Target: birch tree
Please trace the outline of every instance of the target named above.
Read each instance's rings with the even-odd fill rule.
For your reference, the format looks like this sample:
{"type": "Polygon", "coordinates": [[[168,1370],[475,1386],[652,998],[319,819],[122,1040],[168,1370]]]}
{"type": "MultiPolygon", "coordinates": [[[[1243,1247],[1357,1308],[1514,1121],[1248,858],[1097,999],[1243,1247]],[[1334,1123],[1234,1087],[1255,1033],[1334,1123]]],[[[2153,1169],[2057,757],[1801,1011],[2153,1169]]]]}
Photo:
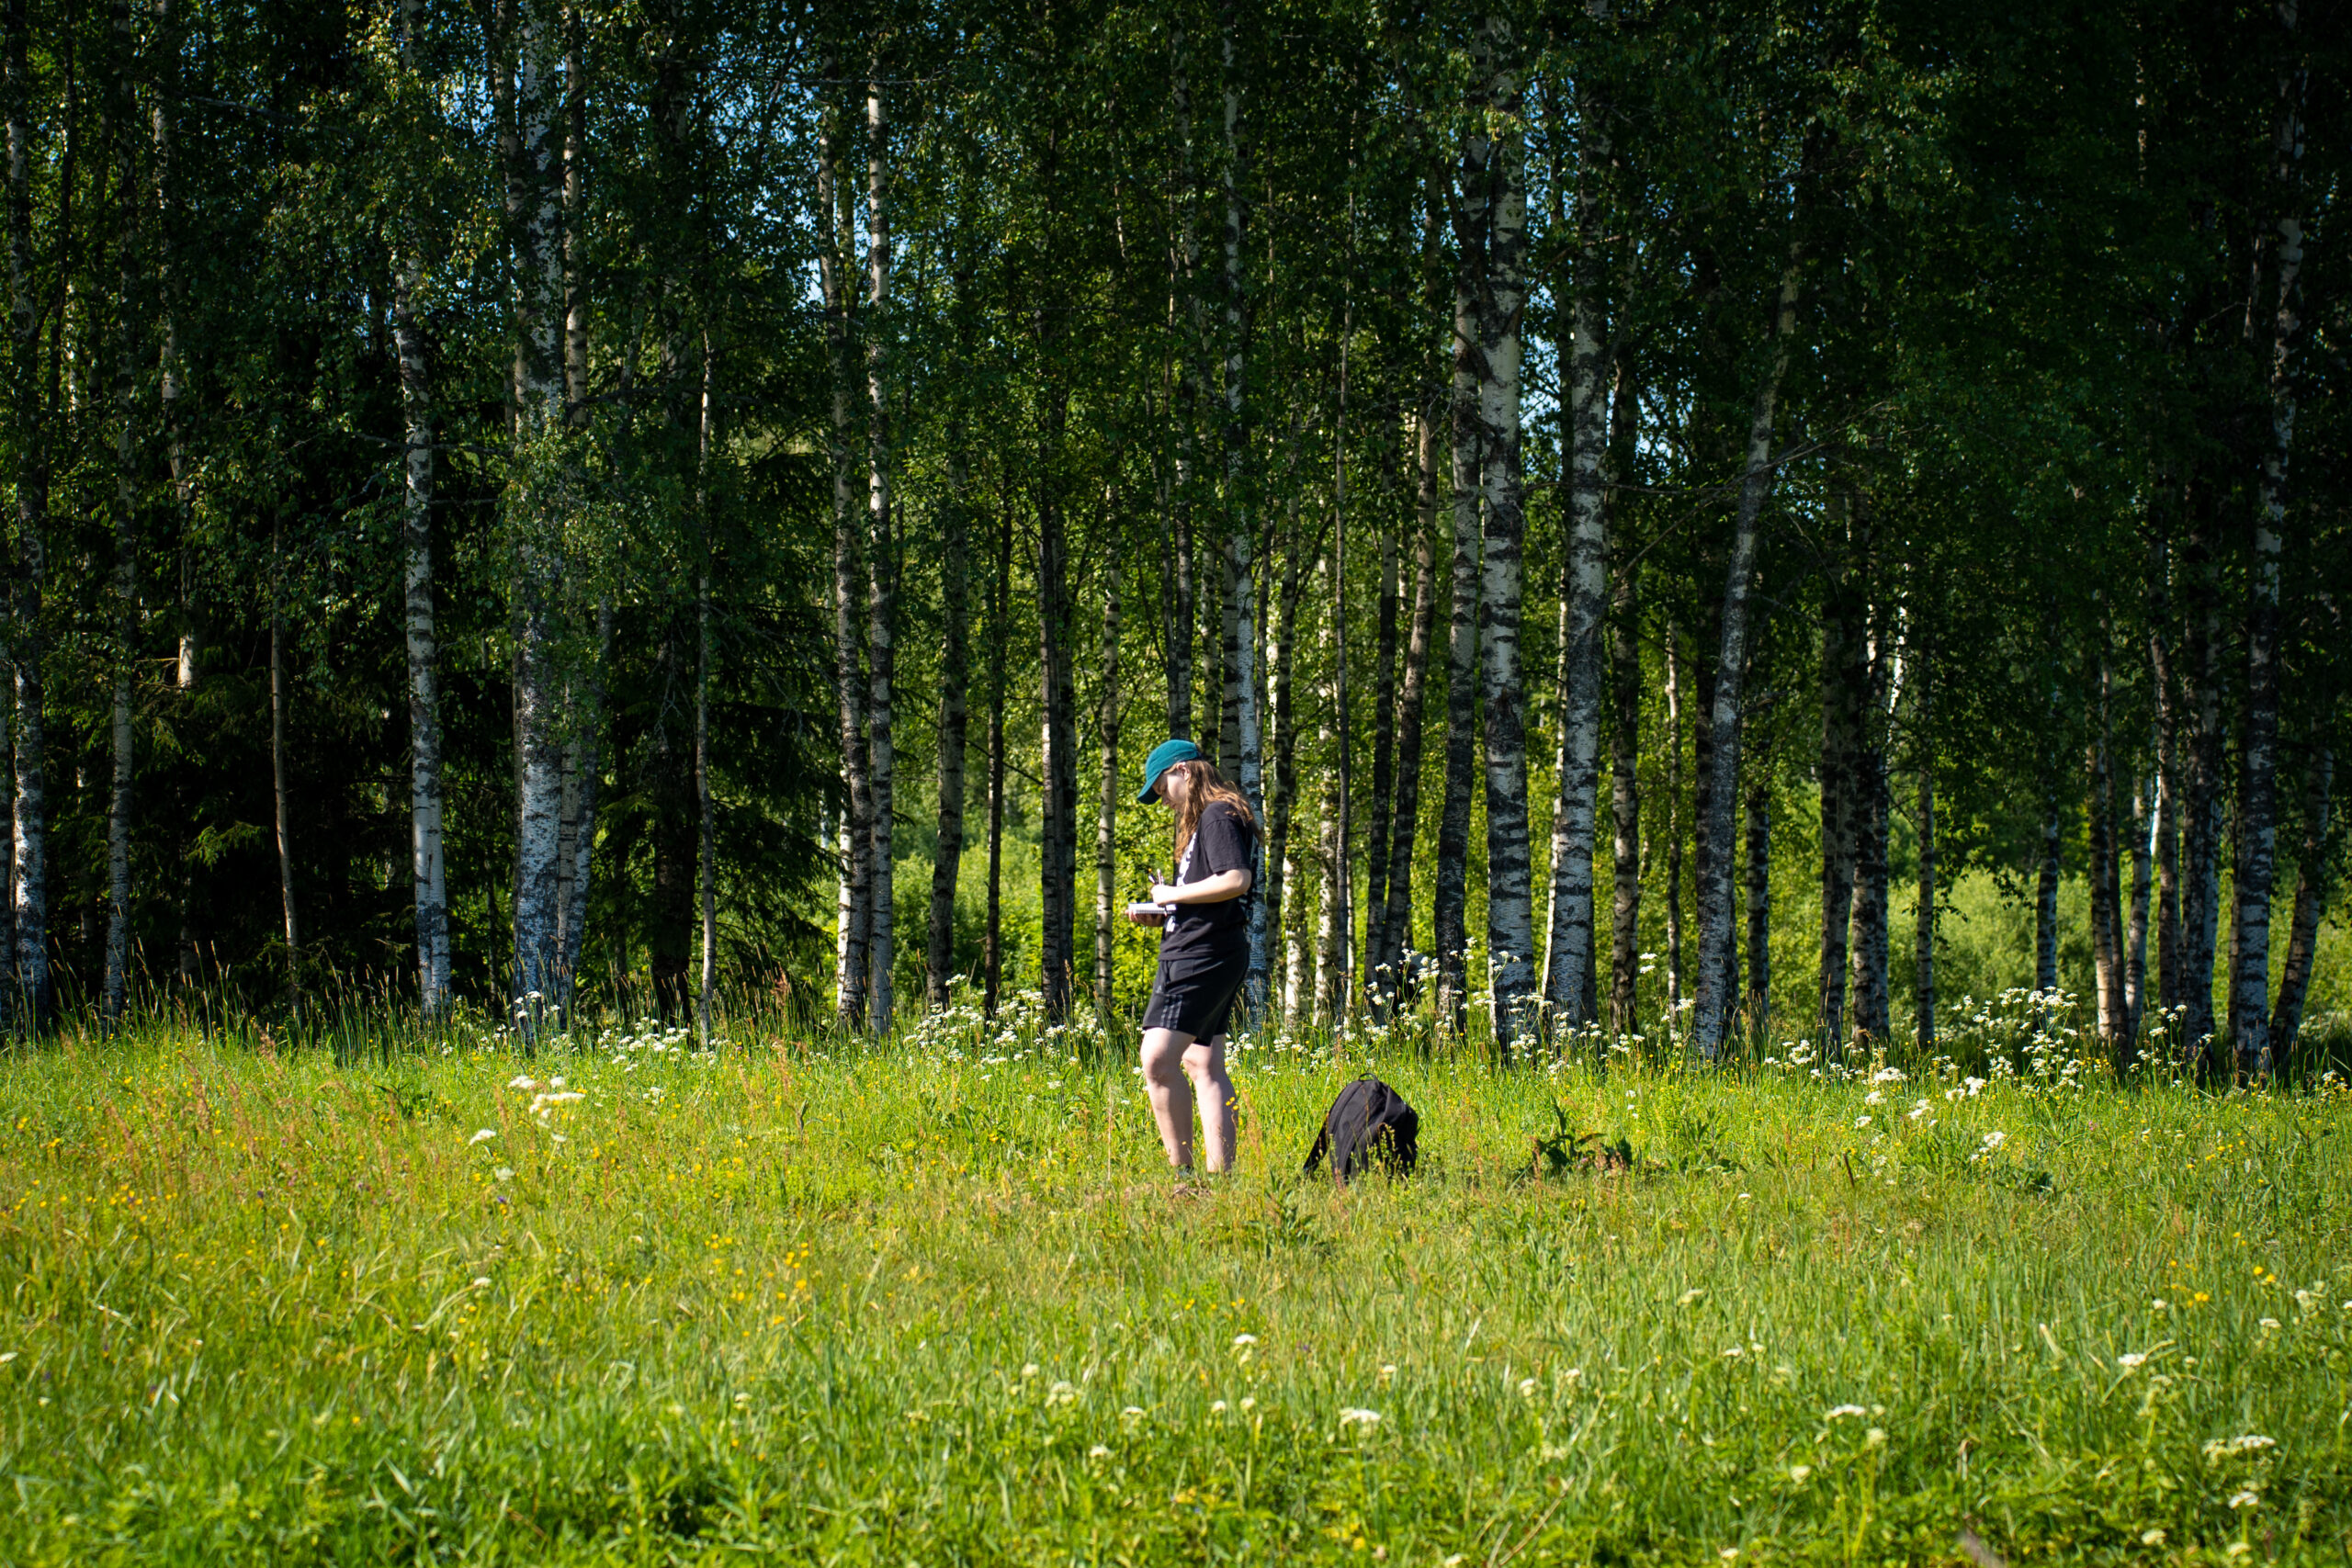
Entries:
{"type": "Polygon", "coordinates": [[[528,1038],[538,1029],[545,1008],[563,994],[558,931],[558,854],[564,773],[563,671],[560,666],[563,481],[561,461],[566,419],[560,337],[563,304],[560,160],[562,16],[551,0],[500,0],[514,61],[511,78],[503,63],[494,80],[504,156],[514,352],[512,389],[514,450],[506,502],[513,548],[517,820],[514,916],[516,961],[512,993],[518,1021],[528,1038]]]}
{"type": "MultiPolygon", "coordinates": [[[[819,272],[823,306],[831,396],[830,446],[833,521],[832,584],[833,643],[844,806],[839,838],[841,893],[837,936],[836,1014],[841,1028],[863,1030],[867,1019],[873,821],[866,737],[866,684],[860,611],[861,513],[853,451],[854,394],[851,364],[854,299],[842,218],[852,203],[842,177],[842,135],[840,107],[828,102],[820,111],[815,200],[820,220],[819,272]]],[[[830,81],[839,66],[828,54],[820,73],[830,81]]]]}
{"type": "MultiPolygon", "coordinates": [[[[1220,706],[1221,733],[1231,738],[1220,750],[1221,761],[1261,824],[1264,820],[1259,698],[1254,525],[1246,489],[1247,437],[1245,416],[1248,321],[1242,256],[1248,217],[1244,195],[1248,175],[1241,131],[1246,85],[1237,52],[1236,0],[1223,0],[1221,38],[1224,83],[1224,364],[1225,601],[1224,692],[1220,706]]],[[[1250,964],[1245,988],[1245,1016],[1255,1016],[1264,1006],[1268,968],[1267,911],[1263,899],[1252,899],[1250,913],[1250,964]]]]}
{"type": "MultiPolygon", "coordinates": [[[[1552,869],[1544,997],[1552,1024],[1577,1030],[1596,1022],[1589,1007],[1596,964],[1593,873],[1604,673],[1602,626],[1608,574],[1603,463],[1608,442],[1605,330],[1597,296],[1601,253],[1595,235],[1577,245],[1571,265],[1566,344],[1567,392],[1561,414],[1566,469],[1567,542],[1563,559],[1559,615],[1559,728],[1551,850],[1552,869]]],[[[1577,222],[1579,231],[1592,235],[1598,225],[1595,168],[1608,154],[1605,106],[1596,99],[1583,106],[1586,133],[1576,155],[1577,222]]],[[[1564,179],[1555,164],[1552,177],[1556,193],[1564,179]]],[[[1555,194],[1555,222],[1566,227],[1555,194]]]]}
{"type": "MultiPolygon", "coordinates": [[[[411,877],[421,1011],[429,1018],[440,1015],[451,998],[451,963],[443,816],[438,652],[435,604],[434,530],[435,428],[430,352],[418,305],[424,280],[424,245],[413,217],[394,232],[390,321],[397,364],[401,415],[401,507],[402,581],[410,726],[411,877]]],[[[399,21],[398,95],[416,100],[416,113],[425,113],[425,84],[418,62],[424,0],[403,0],[399,21]]]]}
{"type": "Polygon", "coordinates": [[[867,291],[866,384],[868,397],[867,655],[870,686],[866,715],[870,815],[867,1010],[872,1031],[885,1036],[892,1029],[894,1010],[895,897],[894,894],[896,604],[899,565],[893,503],[887,351],[891,254],[888,190],[888,127],[881,85],[876,81],[867,86],[867,291]]]}
{"type": "Polygon", "coordinates": [[[145,284],[140,271],[141,235],[135,79],[138,48],[129,0],[115,0],[110,27],[114,54],[107,122],[116,166],[117,269],[112,371],[115,423],[113,528],[111,776],[107,825],[107,921],[102,1015],[110,1029],[119,1025],[124,1013],[130,957],[131,818],[135,773],[133,707],[140,624],[139,505],[141,412],[138,407],[136,364],[145,284]]]}
{"type": "Polygon", "coordinates": [[[1781,384],[1788,365],[1801,286],[1801,243],[1792,237],[1756,388],[1722,605],[1722,639],[1710,712],[1705,716],[1712,740],[1703,822],[1699,827],[1706,849],[1700,867],[1698,979],[1691,1043],[1711,1059],[1720,1051],[1729,1024],[1734,998],[1731,900],[1735,813],[1740,750],[1740,720],[1747,672],[1750,601],[1763,504],[1772,485],[1775,420],[1781,384]]]}
{"type": "MultiPolygon", "coordinates": [[[[2269,1016],[2270,905],[2275,876],[2280,568],[2293,516],[2285,496],[2297,413],[2295,359],[2301,334],[2300,279],[2303,262],[2303,235],[2298,197],[2303,138],[2302,107],[2308,68],[2292,57],[2279,77],[2271,174],[2277,214],[2267,245],[2269,266],[2256,269],[2256,284],[2271,291],[2267,396],[2270,434],[2262,454],[2249,584],[2245,709],[2240,749],[2228,1019],[2237,1076],[2244,1079],[2267,1078],[2274,1065],[2269,1016]]],[[[2297,0],[2279,0],[2275,16],[2291,41],[2297,31],[2297,0]]],[[[2248,325],[2261,316],[2259,298],[2249,301],[2248,325]]]]}
{"type": "Polygon", "coordinates": [[[10,299],[8,431],[14,459],[16,569],[9,601],[13,705],[13,824],[10,869],[14,1020],[19,1029],[44,1035],[54,1023],[54,994],[49,965],[47,878],[44,601],[47,585],[46,539],[53,401],[41,378],[41,286],[35,247],[32,198],[35,128],[28,47],[31,26],[27,0],[5,0],[0,17],[0,89],[6,92],[7,175],[6,212],[10,299]]]}

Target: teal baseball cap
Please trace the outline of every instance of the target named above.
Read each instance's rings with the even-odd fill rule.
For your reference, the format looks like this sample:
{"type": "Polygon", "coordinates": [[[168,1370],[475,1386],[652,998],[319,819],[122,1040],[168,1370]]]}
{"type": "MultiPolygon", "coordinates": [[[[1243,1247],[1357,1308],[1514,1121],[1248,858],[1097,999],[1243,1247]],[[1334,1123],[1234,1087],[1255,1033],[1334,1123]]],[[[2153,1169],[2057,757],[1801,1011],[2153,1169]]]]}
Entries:
{"type": "Polygon", "coordinates": [[[1144,783],[1136,797],[1139,802],[1150,802],[1161,777],[1170,767],[1182,762],[1202,760],[1204,754],[1196,744],[1187,739],[1170,739],[1162,742],[1150,752],[1145,767],[1144,783]]]}

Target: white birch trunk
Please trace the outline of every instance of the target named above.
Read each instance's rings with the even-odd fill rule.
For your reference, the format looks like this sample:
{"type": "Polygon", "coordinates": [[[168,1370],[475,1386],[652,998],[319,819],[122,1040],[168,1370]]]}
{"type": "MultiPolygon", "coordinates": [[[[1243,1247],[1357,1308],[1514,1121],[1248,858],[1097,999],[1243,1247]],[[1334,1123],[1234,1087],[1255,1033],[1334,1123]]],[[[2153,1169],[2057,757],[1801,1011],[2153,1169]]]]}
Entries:
{"type": "Polygon", "coordinates": [[[1636,1032],[1636,1005],[1640,969],[1639,935],[1642,843],[1639,772],[1641,701],[1643,676],[1638,635],[1637,564],[1625,559],[1616,569],[1610,634],[1613,716],[1611,773],[1612,819],[1612,963],[1610,1028],[1619,1039],[1636,1032]]]}
{"type": "Polygon", "coordinates": [[[1314,1021],[1324,1026],[1335,1023],[1346,993],[1340,970],[1342,889],[1341,863],[1344,852],[1341,818],[1343,795],[1337,753],[1342,742],[1335,726],[1338,708],[1335,647],[1340,634],[1338,605],[1328,600],[1318,624],[1317,641],[1324,678],[1317,705],[1317,749],[1322,783],[1318,802],[1317,838],[1317,881],[1313,939],[1312,1004],[1314,1021]]]}
{"type": "Polygon", "coordinates": [[[868,276],[866,365],[868,402],[868,596],[867,652],[870,684],[867,716],[871,817],[868,1011],[870,1029],[878,1036],[888,1035],[894,1024],[895,910],[895,632],[899,556],[892,488],[892,462],[887,388],[887,316],[891,268],[891,242],[888,205],[887,123],[879,84],[869,84],[866,100],[868,149],[867,186],[868,276]]]}
{"type": "Polygon", "coordinates": [[[46,584],[45,535],[51,475],[48,443],[52,409],[40,381],[40,328],[42,318],[37,297],[31,192],[36,158],[28,53],[30,25],[26,0],[9,0],[0,13],[0,91],[4,91],[6,129],[6,225],[10,296],[7,419],[14,465],[17,558],[8,597],[14,733],[10,889],[12,993],[8,998],[13,1025],[23,1033],[45,1034],[54,1022],[54,993],[49,964],[46,882],[45,705],[43,611],[46,584]]]}
{"type": "Polygon", "coordinates": [[[444,835],[432,518],[435,481],[434,408],[426,344],[414,306],[423,266],[413,246],[395,262],[391,319],[399,368],[403,420],[402,537],[404,551],[403,585],[411,734],[411,867],[421,1011],[436,1018],[449,1001],[451,980],[444,835]]]}
{"type": "MultiPolygon", "coordinates": [[[[1247,217],[1242,195],[1244,170],[1240,134],[1243,96],[1231,0],[1227,0],[1222,35],[1224,83],[1225,329],[1226,638],[1222,725],[1233,740],[1227,757],[1233,779],[1261,826],[1265,819],[1259,695],[1254,534],[1245,490],[1245,300],[1241,257],[1247,217]]],[[[1250,970],[1239,1014],[1252,1021],[1264,1010],[1268,965],[1268,934],[1264,899],[1250,900],[1250,970]]]]}
{"type": "MultiPolygon", "coordinates": [[[[1272,618],[1269,666],[1269,709],[1272,725],[1272,782],[1267,793],[1265,874],[1260,896],[1265,907],[1271,942],[1281,948],[1278,1013],[1284,1025],[1295,1024],[1304,990],[1306,957],[1289,903],[1300,871],[1293,825],[1297,797],[1297,731],[1295,672],[1303,580],[1298,517],[1300,488],[1286,472],[1282,574],[1272,618]]],[[[1295,456],[1304,413],[1293,422],[1289,446],[1295,456]]]]}
{"type": "Polygon", "coordinates": [[[140,622],[137,500],[139,447],[135,363],[135,321],[141,288],[139,248],[141,231],[134,129],[135,92],[132,78],[136,49],[130,8],[124,5],[114,11],[116,69],[108,114],[118,163],[119,239],[114,365],[116,414],[113,601],[114,632],[111,724],[112,773],[108,811],[108,919],[101,1014],[109,1031],[119,1024],[126,1007],[130,955],[130,841],[134,771],[132,709],[140,622]]]}
{"type": "Polygon", "coordinates": [[[1586,1011],[1596,963],[1593,863],[1596,837],[1604,660],[1601,632],[1608,574],[1602,463],[1606,445],[1604,347],[1589,275],[1598,264],[1589,249],[1581,257],[1570,306],[1569,395],[1563,414],[1568,466],[1567,538],[1560,606],[1560,709],[1544,995],[1551,1024],[1576,1030],[1598,1021],[1586,1011]]]}
{"type": "Polygon", "coordinates": [[[2135,1055],[2139,1029],[2146,1012],[2147,944],[2151,908],[2153,856],[2152,813],[2146,779],[2134,779],[2132,788],[2131,860],[2132,877],[2126,932],[2125,988],[2126,1037],[2132,1044],[2135,1055]]]}
{"type": "Polygon", "coordinates": [[[1480,632],[1487,857],[1487,938],[1496,1051],[1506,1058],[1532,1023],[1536,974],[1528,815],[1524,694],[1518,656],[1523,590],[1524,510],[1521,446],[1520,384],[1526,193],[1517,42],[1505,17],[1490,14],[1482,31],[1492,121],[1499,125],[1490,159],[1491,214],[1479,323],[1478,421],[1485,523],[1481,572],[1480,632]]]}
{"type": "Polygon", "coordinates": [[[1477,289],[1484,272],[1487,198],[1485,167],[1491,145],[1476,129],[1467,136],[1456,219],[1461,261],[1454,299],[1451,390],[1451,615],[1448,631],[1445,761],[1432,901],[1439,1017],[1457,1035],[1467,1027],[1469,933],[1466,910],[1469,838],[1476,779],[1476,729],[1481,585],[1480,452],[1477,289]]]}
{"type": "Polygon", "coordinates": [[[549,1005],[559,1003],[563,990],[558,926],[558,857],[564,773],[564,707],[557,620],[563,573],[560,445],[566,416],[560,340],[564,298],[560,198],[560,12],[552,0],[522,0],[515,14],[516,62],[507,168],[515,315],[514,391],[516,471],[507,493],[514,538],[517,829],[514,893],[515,967],[513,994],[517,1025],[527,1044],[536,1043],[549,1005]]]}
{"type": "MultiPolygon", "coordinates": [[[[2267,1079],[2273,1066],[2269,1009],[2270,908],[2275,879],[2277,823],[2277,746],[2279,698],[2279,605],[2282,561],[2291,516],[2285,495],[2298,407],[2293,368],[2301,334],[2300,284],[2304,243],[2298,197],[2303,137],[2301,113],[2307,69],[2299,59],[2280,74],[2272,171],[2278,213],[2275,225],[2276,288],[2269,357],[2270,439],[2264,450],[2249,572],[2245,691],[2240,757],[2229,992],[2229,1027],[2240,1079],[2267,1079]]],[[[2281,0],[2275,13],[2290,40],[2297,35],[2297,0],[2281,0]]]]}
{"type": "Polygon", "coordinates": [[[1779,296],[1765,367],[1756,393],[1723,603],[1722,640],[1711,714],[1705,716],[1711,734],[1705,821],[1699,826],[1705,846],[1699,895],[1698,987],[1690,1039],[1711,1059],[1722,1048],[1734,1005],[1732,907],[1734,827],[1740,753],[1740,718],[1747,662],[1749,611],[1762,509],[1773,479],[1772,449],[1778,396],[1788,361],[1800,289],[1799,250],[1792,242],[1779,296]]]}
{"type": "MultiPolygon", "coordinates": [[[[838,845],[842,863],[837,932],[836,1018],[843,1030],[863,1030],[866,1020],[872,814],[868,785],[865,702],[867,693],[859,610],[862,567],[858,489],[852,456],[854,395],[850,360],[854,291],[848,276],[842,216],[851,200],[841,176],[842,148],[836,109],[829,106],[820,113],[816,195],[824,233],[819,247],[820,285],[824,305],[831,397],[830,462],[831,470],[834,531],[832,611],[845,819],[838,845]]],[[[831,79],[839,66],[830,55],[820,64],[820,75],[831,79]]]]}
{"type": "Polygon", "coordinates": [[[1664,694],[1668,727],[1667,752],[1667,862],[1665,925],[1667,947],[1666,1015],[1670,1037],[1680,1027],[1681,1005],[1685,991],[1682,877],[1684,863],[1681,810],[1684,784],[1682,766],[1683,740],[1679,673],[1683,659],[1679,627],[1669,622],[1666,632],[1664,652],[1664,694]]]}
{"type": "Polygon", "coordinates": [[[1012,532],[1010,512],[1000,517],[989,614],[989,679],[986,766],[987,772],[986,905],[983,941],[983,1001],[985,1016],[994,1019],[1000,998],[1002,974],[1001,881],[1006,762],[1005,710],[1012,532]]]}
{"type": "Polygon", "coordinates": [[[1097,715],[1100,741],[1100,785],[1095,844],[1094,988],[1098,1019],[1107,1033],[1111,1021],[1115,938],[1121,917],[1117,884],[1116,832],[1121,777],[1119,746],[1121,710],[1119,638],[1122,613],[1122,575],[1115,561],[1106,570],[1103,612],[1097,676],[1100,682],[1097,715]]]}
{"type": "Polygon", "coordinates": [[[697,650],[695,728],[695,775],[697,812],[697,897],[700,947],[695,1022],[704,1049],[710,1046],[716,984],[716,823],[710,753],[709,704],[714,673],[712,586],[714,548],[710,512],[710,479],[715,417],[712,348],[707,328],[702,337],[702,373],[697,436],[697,479],[695,502],[699,537],[696,592],[697,650]]]}

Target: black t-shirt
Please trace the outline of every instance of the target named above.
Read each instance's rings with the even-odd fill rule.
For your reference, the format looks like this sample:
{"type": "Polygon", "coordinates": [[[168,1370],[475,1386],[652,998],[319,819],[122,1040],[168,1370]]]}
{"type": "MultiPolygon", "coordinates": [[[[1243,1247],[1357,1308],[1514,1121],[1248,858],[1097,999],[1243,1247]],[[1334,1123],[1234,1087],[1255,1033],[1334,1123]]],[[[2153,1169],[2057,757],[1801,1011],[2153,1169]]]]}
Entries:
{"type": "MultiPolygon", "coordinates": [[[[1209,904],[1179,903],[1165,923],[1161,951],[1161,967],[1171,975],[1224,962],[1248,952],[1249,910],[1255,892],[1254,882],[1250,895],[1209,904]]],[[[1175,874],[1176,886],[1198,883],[1237,868],[1255,873],[1255,831],[1229,802],[1213,801],[1203,810],[1193,839],[1175,874]]]]}

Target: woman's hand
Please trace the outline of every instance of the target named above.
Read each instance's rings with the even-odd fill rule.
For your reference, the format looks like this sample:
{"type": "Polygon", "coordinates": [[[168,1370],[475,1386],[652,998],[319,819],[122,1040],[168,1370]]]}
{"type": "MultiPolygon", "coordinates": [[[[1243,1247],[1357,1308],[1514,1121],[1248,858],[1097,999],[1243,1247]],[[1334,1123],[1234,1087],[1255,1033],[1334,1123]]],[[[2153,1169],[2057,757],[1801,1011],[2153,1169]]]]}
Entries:
{"type": "Polygon", "coordinates": [[[1152,903],[1171,904],[1186,901],[1180,897],[1184,890],[1174,885],[1156,883],[1149,888],[1148,896],[1152,903]]]}
{"type": "Polygon", "coordinates": [[[1142,927],[1158,928],[1165,925],[1166,916],[1156,912],[1130,911],[1127,917],[1132,924],[1142,927]]]}

